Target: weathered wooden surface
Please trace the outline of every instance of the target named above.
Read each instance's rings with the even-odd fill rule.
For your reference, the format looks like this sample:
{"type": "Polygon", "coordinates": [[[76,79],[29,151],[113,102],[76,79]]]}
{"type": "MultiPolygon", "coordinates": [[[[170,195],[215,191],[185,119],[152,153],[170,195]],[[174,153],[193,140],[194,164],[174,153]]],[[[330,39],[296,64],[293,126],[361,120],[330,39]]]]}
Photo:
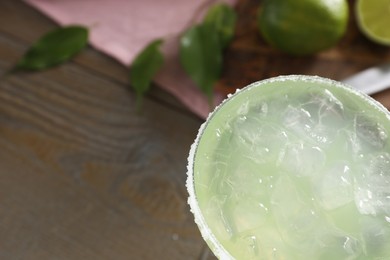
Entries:
{"type": "MultiPolygon", "coordinates": [[[[62,66],[38,73],[21,73],[0,78],[0,259],[201,259],[212,258],[195,225],[186,203],[185,175],[188,151],[202,120],[194,116],[174,98],[156,87],[145,99],[143,111],[138,114],[134,108],[135,95],[129,88],[127,82],[127,69],[104,55],[90,48],[81,53],[75,60],[62,66]]],[[[252,0],[242,0],[237,7],[240,16],[236,39],[226,54],[226,64],[223,78],[217,88],[229,91],[253,81],[280,74],[315,74],[336,79],[341,79],[369,66],[390,61],[390,49],[378,46],[365,39],[357,30],[352,16],[349,32],[336,47],[312,57],[298,58],[289,57],[267,46],[256,32],[255,15],[260,1],[252,0]]],[[[29,46],[33,42],[44,33],[56,27],[54,23],[21,1],[1,0],[0,5],[0,75],[10,68],[29,46]]],[[[387,91],[374,96],[390,108],[390,93],[387,91]]]]}
{"type": "MultiPolygon", "coordinates": [[[[94,50],[90,49],[78,56],[75,62],[39,73],[21,73],[0,79],[0,259],[162,259],[198,259],[205,247],[186,204],[185,173],[188,150],[201,121],[186,110],[175,100],[156,88],[145,101],[142,113],[137,114],[134,108],[134,95],[127,85],[127,69],[94,50]]],[[[54,23],[23,3],[12,1],[0,1],[0,68],[2,73],[15,62],[32,42],[45,32],[55,27],[54,23]]]]}

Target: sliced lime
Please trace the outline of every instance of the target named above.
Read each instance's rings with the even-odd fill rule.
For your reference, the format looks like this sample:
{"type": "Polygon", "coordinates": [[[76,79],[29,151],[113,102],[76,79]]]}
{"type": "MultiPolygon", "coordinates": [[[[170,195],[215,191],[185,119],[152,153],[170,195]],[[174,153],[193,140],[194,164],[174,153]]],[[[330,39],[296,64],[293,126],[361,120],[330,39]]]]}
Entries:
{"type": "Polygon", "coordinates": [[[358,0],[356,3],[356,14],[358,25],[361,31],[370,39],[377,43],[385,45],[390,46],[390,31],[389,27],[390,23],[390,0],[358,0]]]}

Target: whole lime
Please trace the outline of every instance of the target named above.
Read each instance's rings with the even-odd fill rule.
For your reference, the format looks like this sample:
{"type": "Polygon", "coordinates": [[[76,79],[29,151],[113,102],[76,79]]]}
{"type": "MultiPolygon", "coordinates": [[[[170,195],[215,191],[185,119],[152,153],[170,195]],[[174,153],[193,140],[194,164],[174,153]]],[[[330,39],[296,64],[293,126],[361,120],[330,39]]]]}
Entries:
{"type": "Polygon", "coordinates": [[[308,55],[328,48],[336,44],[346,31],[349,13],[348,4],[346,0],[266,0],[261,4],[258,20],[259,29],[264,38],[269,44],[287,53],[294,55],[308,55]]]}

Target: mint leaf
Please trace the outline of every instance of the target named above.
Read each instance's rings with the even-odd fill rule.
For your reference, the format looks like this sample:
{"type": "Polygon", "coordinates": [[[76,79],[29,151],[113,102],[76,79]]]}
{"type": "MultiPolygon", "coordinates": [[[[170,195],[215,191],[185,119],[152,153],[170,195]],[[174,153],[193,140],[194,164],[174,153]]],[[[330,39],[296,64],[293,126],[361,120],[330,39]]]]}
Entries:
{"type": "Polygon", "coordinates": [[[214,26],[210,24],[199,24],[201,25],[196,25],[185,32],[180,39],[180,60],[183,67],[190,77],[200,88],[207,96],[211,106],[211,102],[213,95],[213,86],[220,76],[222,69],[222,52],[218,36],[215,32],[214,26]]]}
{"type": "Polygon", "coordinates": [[[130,83],[133,88],[136,92],[137,98],[137,107],[141,106],[141,102],[144,95],[149,89],[153,78],[158,71],[164,63],[164,59],[162,54],[159,48],[163,42],[160,38],[148,44],[141,52],[140,52],[131,65],[130,78],[130,83]]]}
{"type": "Polygon", "coordinates": [[[88,37],[88,31],[86,28],[79,26],[70,26],[57,29],[48,33],[43,36],[27,50],[22,59],[18,62],[14,68],[14,70],[41,70],[63,63],[71,58],[87,45],[88,37]]]}
{"type": "Polygon", "coordinates": [[[204,23],[214,26],[220,40],[222,48],[226,48],[230,42],[234,35],[234,33],[237,17],[235,10],[230,6],[226,4],[220,3],[222,4],[216,4],[211,7],[208,11],[204,19],[204,23]]]}
{"type": "Polygon", "coordinates": [[[183,67],[190,77],[208,98],[210,106],[212,105],[213,89],[214,84],[220,77],[223,65],[222,56],[223,50],[227,47],[234,35],[234,33],[237,16],[233,8],[226,4],[214,4],[208,11],[202,23],[192,27],[183,33],[180,40],[180,60],[183,67]]]}

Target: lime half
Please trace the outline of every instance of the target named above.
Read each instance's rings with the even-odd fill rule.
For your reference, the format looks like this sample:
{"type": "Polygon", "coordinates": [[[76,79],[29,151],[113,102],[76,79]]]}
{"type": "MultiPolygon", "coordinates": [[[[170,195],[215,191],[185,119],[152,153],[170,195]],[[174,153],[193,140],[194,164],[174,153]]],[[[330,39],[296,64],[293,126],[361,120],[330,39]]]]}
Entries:
{"type": "Polygon", "coordinates": [[[358,25],[360,29],[366,36],[372,40],[377,43],[386,45],[390,46],[390,32],[389,28],[390,22],[390,0],[358,0],[356,4],[356,14],[358,25]]]}

